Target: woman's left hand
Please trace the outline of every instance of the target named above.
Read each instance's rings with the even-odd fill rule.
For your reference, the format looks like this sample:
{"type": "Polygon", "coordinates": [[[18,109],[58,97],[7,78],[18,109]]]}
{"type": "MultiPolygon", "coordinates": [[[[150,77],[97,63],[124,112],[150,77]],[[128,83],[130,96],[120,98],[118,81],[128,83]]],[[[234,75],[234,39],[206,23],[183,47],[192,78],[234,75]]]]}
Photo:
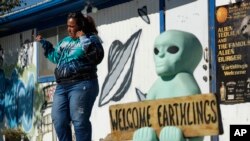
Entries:
{"type": "Polygon", "coordinates": [[[78,38],[85,35],[86,34],[82,31],[77,31],[76,33],[76,37],[78,37],[78,38]]]}
{"type": "Polygon", "coordinates": [[[40,35],[38,35],[35,37],[35,41],[39,42],[43,39],[42,35],[38,34],[40,35]]]}

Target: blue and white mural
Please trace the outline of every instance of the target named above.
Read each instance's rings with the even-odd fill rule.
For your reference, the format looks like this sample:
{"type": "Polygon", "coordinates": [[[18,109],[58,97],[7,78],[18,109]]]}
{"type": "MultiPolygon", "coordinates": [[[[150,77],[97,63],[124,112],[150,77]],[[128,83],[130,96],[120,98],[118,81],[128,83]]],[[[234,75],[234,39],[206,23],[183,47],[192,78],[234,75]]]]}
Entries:
{"type": "Polygon", "coordinates": [[[10,48],[9,47],[11,44],[7,42],[1,42],[0,51],[0,122],[5,123],[6,128],[11,128],[15,129],[21,127],[24,132],[30,132],[33,126],[34,110],[33,112],[34,106],[35,84],[35,73],[33,57],[34,52],[33,48],[33,40],[34,30],[18,34],[20,38],[15,38],[15,40],[19,41],[17,45],[13,44],[14,47],[10,48]]]}

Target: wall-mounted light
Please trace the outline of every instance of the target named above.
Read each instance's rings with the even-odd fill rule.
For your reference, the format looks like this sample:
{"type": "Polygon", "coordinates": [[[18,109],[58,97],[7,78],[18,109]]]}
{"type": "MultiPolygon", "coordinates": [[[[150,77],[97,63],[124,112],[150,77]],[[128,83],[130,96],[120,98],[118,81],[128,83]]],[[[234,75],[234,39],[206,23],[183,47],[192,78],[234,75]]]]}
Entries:
{"type": "Polygon", "coordinates": [[[92,1],[86,1],[86,5],[85,5],[84,9],[81,10],[81,13],[85,15],[90,12],[95,13],[98,11],[98,8],[94,6],[93,5],[91,2],[92,1]]]}
{"type": "Polygon", "coordinates": [[[98,8],[96,7],[92,7],[92,11],[91,9],[92,13],[96,13],[98,10],[98,8]]]}

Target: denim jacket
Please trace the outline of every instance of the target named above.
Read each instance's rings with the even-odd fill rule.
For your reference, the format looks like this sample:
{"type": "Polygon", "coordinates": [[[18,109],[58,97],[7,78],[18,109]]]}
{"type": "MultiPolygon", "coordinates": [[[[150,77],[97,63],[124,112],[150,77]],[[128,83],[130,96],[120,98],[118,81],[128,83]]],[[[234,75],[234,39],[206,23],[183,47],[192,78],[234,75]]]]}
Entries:
{"type": "Polygon", "coordinates": [[[96,73],[97,69],[96,64],[95,64],[91,62],[91,58],[87,57],[88,55],[87,51],[90,46],[93,46],[97,48],[102,48],[101,42],[100,38],[96,35],[91,35],[89,36],[81,36],[80,38],[74,39],[69,36],[66,37],[62,40],[54,47],[53,46],[50,42],[43,39],[40,42],[45,51],[44,54],[48,60],[49,60],[53,63],[57,64],[57,66],[54,71],[56,79],[57,83],[70,81],[74,80],[91,79],[97,78],[97,74],[96,73]]]}

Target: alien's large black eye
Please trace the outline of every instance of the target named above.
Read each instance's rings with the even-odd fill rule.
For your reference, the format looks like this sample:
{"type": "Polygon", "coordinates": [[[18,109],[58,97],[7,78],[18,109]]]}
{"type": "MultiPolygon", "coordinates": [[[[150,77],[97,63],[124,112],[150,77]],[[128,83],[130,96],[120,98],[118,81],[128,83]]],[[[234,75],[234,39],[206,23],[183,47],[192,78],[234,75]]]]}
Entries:
{"type": "Polygon", "coordinates": [[[180,49],[176,46],[171,46],[167,48],[167,52],[172,53],[170,54],[174,54],[178,52],[179,50],[180,49]]]}
{"type": "Polygon", "coordinates": [[[156,48],[154,48],[154,53],[156,56],[159,52],[160,51],[156,48]]]}
{"type": "Polygon", "coordinates": [[[244,25],[241,29],[241,33],[244,33],[244,31],[247,27],[247,25],[244,25]]]}

